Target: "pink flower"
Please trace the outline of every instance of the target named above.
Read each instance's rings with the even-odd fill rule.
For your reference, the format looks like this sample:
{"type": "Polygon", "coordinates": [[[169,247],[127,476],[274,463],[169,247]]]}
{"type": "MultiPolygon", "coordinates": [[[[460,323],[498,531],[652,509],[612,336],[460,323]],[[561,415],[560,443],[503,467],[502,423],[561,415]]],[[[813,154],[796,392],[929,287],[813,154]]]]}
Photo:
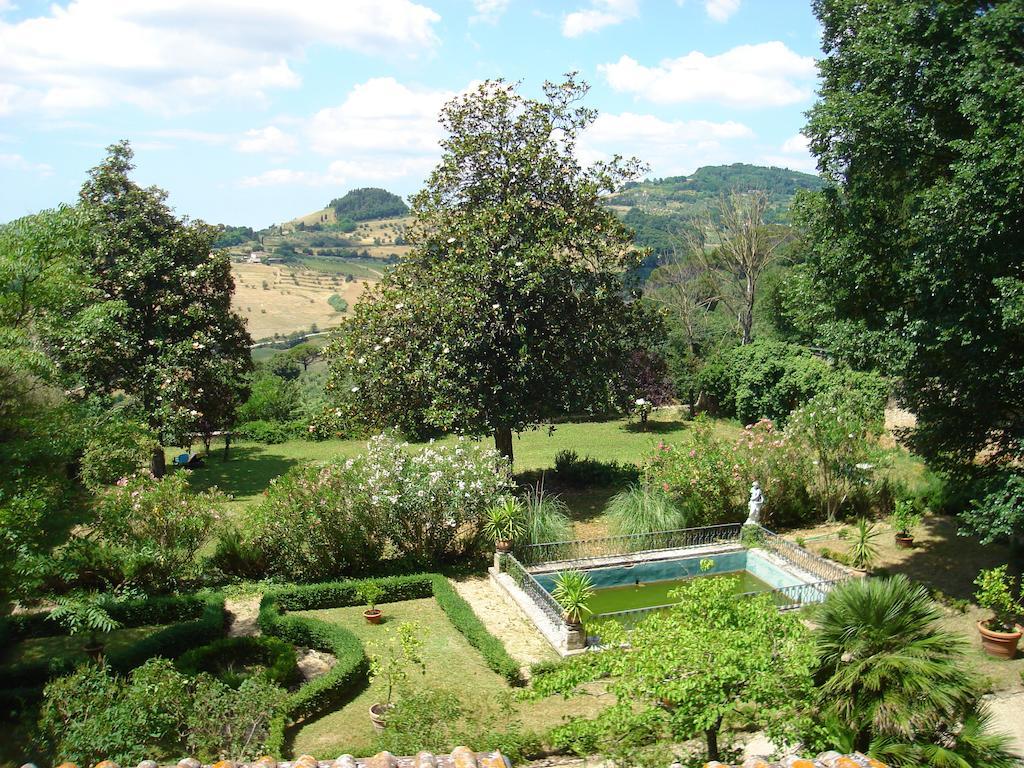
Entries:
{"type": "Polygon", "coordinates": [[[696,454],[696,453],[695,449],[691,449],[689,453],[690,458],[695,458],[696,454]]]}
{"type": "Polygon", "coordinates": [[[665,481],[662,485],[663,491],[668,492],[670,488],[669,484],[665,481]]]}

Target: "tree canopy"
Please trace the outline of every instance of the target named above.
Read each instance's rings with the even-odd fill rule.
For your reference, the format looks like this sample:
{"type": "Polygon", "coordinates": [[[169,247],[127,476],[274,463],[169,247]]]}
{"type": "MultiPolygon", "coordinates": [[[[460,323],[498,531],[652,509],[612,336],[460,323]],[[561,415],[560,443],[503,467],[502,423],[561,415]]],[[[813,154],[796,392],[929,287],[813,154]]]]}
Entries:
{"type": "MultiPolygon", "coordinates": [[[[241,317],[230,310],[233,285],[228,257],[209,251],[217,231],[203,223],[177,219],[165,202],[166,192],[155,187],[143,188],[131,181],[132,151],[126,141],[108,147],[108,157],[91,172],[80,193],[80,207],[89,224],[90,240],[84,266],[93,286],[88,301],[64,307],[64,324],[54,329],[52,345],[58,361],[72,383],[83,386],[89,394],[126,394],[136,400],[140,414],[163,442],[185,444],[196,431],[230,425],[244,391],[244,375],[250,368],[249,337],[241,317]]],[[[162,464],[154,454],[154,468],[162,472],[162,464]]]]}
{"type": "Polygon", "coordinates": [[[355,189],[348,192],[340,198],[333,199],[328,206],[334,209],[338,220],[347,220],[355,222],[406,215],[409,209],[401,197],[381,188],[368,187],[355,189]]]}
{"type": "Polygon", "coordinates": [[[830,187],[803,204],[803,217],[812,238],[810,264],[822,321],[819,340],[840,355],[885,369],[901,377],[900,399],[918,418],[912,445],[932,461],[947,465],[969,465],[982,450],[990,461],[1024,456],[1024,326],[1019,322],[1024,283],[1024,196],[1024,9],[1019,2],[936,2],[932,0],[882,0],[868,4],[843,0],[816,0],[813,7],[823,29],[820,99],[811,111],[806,133],[830,187]]]}
{"type": "Polygon", "coordinates": [[[645,347],[645,338],[661,333],[658,318],[628,295],[624,277],[639,258],[628,229],[600,198],[639,171],[639,162],[617,158],[584,169],[574,155],[577,136],[597,115],[579,103],[588,89],[571,75],[563,84],[546,83],[543,100],[526,99],[510,83],[490,81],[446,104],[440,118],[446,132],[441,161],[412,202],[414,221],[406,235],[413,252],[362,299],[333,350],[333,388],[369,421],[393,425],[400,417],[467,434],[494,433],[497,448],[511,458],[513,433],[555,416],[606,408],[613,397],[612,381],[632,350],[645,347]]]}

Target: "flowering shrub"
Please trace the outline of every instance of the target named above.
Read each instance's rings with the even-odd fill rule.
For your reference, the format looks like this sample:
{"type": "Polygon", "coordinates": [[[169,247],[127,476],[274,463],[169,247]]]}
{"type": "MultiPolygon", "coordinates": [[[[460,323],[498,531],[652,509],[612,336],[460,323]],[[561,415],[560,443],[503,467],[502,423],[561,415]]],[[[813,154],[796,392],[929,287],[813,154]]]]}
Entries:
{"type": "Polygon", "coordinates": [[[175,590],[198,578],[200,569],[198,554],[210,537],[227,497],[215,490],[197,493],[190,490],[186,476],[182,473],[174,473],[158,481],[145,473],[122,481],[99,496],[95,522],[84,536],[84,547],[71,545],[67,548],[70,555],[85,548],[103,550],[105,562],[116,564],[118,573],[109,573],[108,577],[119,582],[107,586],[133,586],[150,593],[175,590]]]}
{"type": "Polygon", "coordinates": [[[358,573],[382,559],[387,544],[397,553],[432,563],[476,545],[485,510],[499,496],[511,488],[507,471],[500,465],[497,453],[461,439],[453,446],[430,445],[418,453],[411,453],[406,445],[387,432],[370,439],[365,455],[296,468],[274,481],[264,501],[249,513],[245,536],[261,554],[269,574],[292,580],[310,581],[358,573]]]}
{"type": "Polygon", "coordinates": [[[736,444],[741,465],[744,469],[747,478],[758,481],[766,499],[762,521],[767,526],[790,527],[806,521],[816,508],[809,492],[813,482],[813,467],[807,453],[790,435],[777,429],[771,420],[763,419],[746,427],[736,444]]]}
{"type": "Polygon", "coordinates": [[[658,446],[648,468],[648,481],[668,494],[684,511],[689,525],[698,526],[744,519],[745,511],[742,499],[748,475],[737,446],[731,446],[713,433],[711,424],[704,416],[695,420],[693,444],[688,447],[674,447],[663,443],[658,446]]]}

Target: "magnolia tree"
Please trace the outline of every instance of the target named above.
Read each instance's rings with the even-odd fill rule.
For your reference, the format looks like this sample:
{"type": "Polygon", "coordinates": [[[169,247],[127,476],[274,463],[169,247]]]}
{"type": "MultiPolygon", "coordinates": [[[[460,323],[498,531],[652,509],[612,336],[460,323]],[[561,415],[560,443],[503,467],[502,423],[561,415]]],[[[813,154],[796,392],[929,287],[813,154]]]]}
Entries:
{"type": "Polygon", "coordinates": [[[512,460],[512,433],[559,415],[607,408],[613,398],[612,383],[631,350],[647,347],[662,334],[658,316],[631,299],[625,288],[625,274],[639,259],[630,231],[600,198],[640,172],[639,162],[616,159],[584,168],[575,157],[576,137],[597,117],[595,111],[579,105],[588,88],[571,76],[562,84],[546,83],[542,100],[527,99],[505,81],[490,81],[448,103],[442,110],[442,160],[412,202],[413,224],[406,234],[412,253],[364,296],[330,353],[335,398],[366,422],[407,428],[425,425],[466,434],[493,434],[497,450],[512,460]]]}
{"type": "MultiPolygon", "coordinates": [[[[216,231],[203,223],[179,220],[165,203],[166,193],[156,187],[142,188],[129,179],[133,154],[126,141],[108,147],[108,157],[92,171],[80,194],[80,207],[91,226],[91,242],[84,267],[94,289],[88,300],[67,307],[65,322],[53,334],[52,351],[69,377],[91,394],[127,394],[137,401],[142,416],[164,444],[184,444],[203,426],[229,427],[245,390],[243,375],[252,367],[248,348],[251,342],[242,318],[230,309],[233,286],[228,257],[210,253],[216,231]]],[[[163,449],[159,445],[153,452],[153,474],[163,474],[163,449]]]]}

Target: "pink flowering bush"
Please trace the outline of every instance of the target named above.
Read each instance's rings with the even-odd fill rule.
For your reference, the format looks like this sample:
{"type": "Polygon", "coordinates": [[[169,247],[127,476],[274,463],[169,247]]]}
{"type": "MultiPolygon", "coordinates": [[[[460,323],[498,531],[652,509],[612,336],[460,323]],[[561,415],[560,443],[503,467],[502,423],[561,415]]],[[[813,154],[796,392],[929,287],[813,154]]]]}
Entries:
{"type": "Polygon", "coordinates": [[[370,439],[364,455],[296,468],[274,481],[264,501],[249,512],[242,535],[259,554],[267,574],[295,581],[311,581],[361,573],[388,556],[408,556],[428,567],[477,545],[484,513],[493,500],[510,489],[510,480],[495,451],[463,439],[452,445],[429,445],[416,454],[389,432],[370,439]]]}
{"type": "Polygon", "coordinates": [[[807,521],[815,513],[816,505],[809,491],[813,484],[813,466],[806,450],[792,436],[777,428],[771,420],[763,419],[746,427],[736,443],[740,463],[750,481],[757,480],[767,500],[762,514],[762,523],[768,527],[791,527],[807,521]]]}
{"type": "Polygon", "coordinates": [[[714,434],[711,423],[704,417],[700,417],[694,422],[693,441],[690,446],[677,447],[661,443],[648,463],[647,474],[648,482],[665,492],[685,513],[690,526],[698,526],[741,520],[745,517],[744,490],[748,483],[744,459],[737,446],[729,444],[714,434]]]}

